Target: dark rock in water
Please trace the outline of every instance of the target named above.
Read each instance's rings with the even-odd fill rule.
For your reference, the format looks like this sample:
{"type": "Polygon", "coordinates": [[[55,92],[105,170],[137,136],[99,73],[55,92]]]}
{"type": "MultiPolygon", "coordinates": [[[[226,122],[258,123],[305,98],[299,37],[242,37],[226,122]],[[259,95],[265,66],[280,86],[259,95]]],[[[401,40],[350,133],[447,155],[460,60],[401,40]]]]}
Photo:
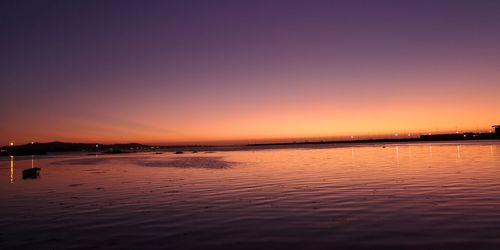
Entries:
{"type": "Polygon", "coordinates": [[[22,171],[22,178],[25,179],[34,179],[38,177],[40,173],[41,168],[29,168],[31,169],[26,169],[22,171]]]}
{"type": "Polygon", "coordinates": [[[175,154],[183,154],[185,152],[181,151],[176,151],[175,154]]]}

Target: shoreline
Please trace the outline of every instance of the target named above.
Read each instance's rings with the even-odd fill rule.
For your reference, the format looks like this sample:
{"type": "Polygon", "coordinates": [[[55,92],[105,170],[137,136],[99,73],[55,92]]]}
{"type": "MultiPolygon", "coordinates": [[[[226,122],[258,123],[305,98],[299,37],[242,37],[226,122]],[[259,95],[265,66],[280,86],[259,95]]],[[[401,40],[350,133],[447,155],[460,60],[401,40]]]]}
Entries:
{"type": "Polygon", "coordinates": [[[204,154],[225,151],[263,150],[270,149],[308,148],[313,147],[323,147],[327,148],[334,147],[339,147],[356,146],[356,147],[380,145],[385,146],[385,144],[411,144],[434,143],[446,143],[455,142],[459,143],[468,142],[484,142],[488,141],[495,142],[500,142],[500,138],[490,138],[443,140],[425,140],[418,138],[406,138],[404,139],[381,139],[363,140],[341,141],[320,141],[300,142],[278,143],[263,143],[257,144],[235,145],[221,146],[199,145],[171,146],[159,146],[152,148],[148,146],[144,146],[144,148],[135,148],[134,150],[124,151],[121,153],[109,153],[105,151],[98,152],[94,151],[88,151],[84,149],[79,150],[47,151],[40,154],[40,151],[32,152],[24,149],[19,152],[1,152],[0,157],[40,155],[54,155],[61,154],[82,153],[100,155],[117,155],[135,153],[172,153],[174,154],[180,151],[184,153],[193,154],[204,154]]]}

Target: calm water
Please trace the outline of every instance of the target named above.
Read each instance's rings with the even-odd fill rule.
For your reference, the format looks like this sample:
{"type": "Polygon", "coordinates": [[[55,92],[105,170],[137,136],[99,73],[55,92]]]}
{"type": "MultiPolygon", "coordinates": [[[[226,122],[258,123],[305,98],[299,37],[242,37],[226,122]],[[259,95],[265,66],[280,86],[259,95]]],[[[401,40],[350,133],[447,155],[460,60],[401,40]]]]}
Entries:
{"type": "Polygon", "coordinates": [[[187,153],[182,155],[141,153],[115,156],[63,155],[59,156],[0,158],[0,249],[105,249],[122,248],[145,249],[157,248],[164,249],[256,249],[418,249],[500,249],[500,144],[495,142],[461,144],[413,144],[332,148],[278,149],[205,153],[187,153]],[[42,168],[41,178],[23,181],[21,171],[33,165],[42,168]]]}

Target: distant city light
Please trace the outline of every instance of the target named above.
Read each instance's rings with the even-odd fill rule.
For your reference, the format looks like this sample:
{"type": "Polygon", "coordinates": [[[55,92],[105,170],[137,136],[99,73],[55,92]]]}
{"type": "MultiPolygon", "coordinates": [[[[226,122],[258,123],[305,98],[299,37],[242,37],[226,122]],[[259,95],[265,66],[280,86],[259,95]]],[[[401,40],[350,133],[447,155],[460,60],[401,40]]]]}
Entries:
{"type": "Polygon", "coordinates": [[[34,144],[34,142],[31,142],[31,144],[34,144]]]}
{"type": "Polygon", "coordinates": [[[11,141],[10,146],[13,146],[15,144],[12,142],[11,141]]]}
{"type": "Polygon", "coordinates": [[[100,145],[96,144],[96,148],[100,145]]]}

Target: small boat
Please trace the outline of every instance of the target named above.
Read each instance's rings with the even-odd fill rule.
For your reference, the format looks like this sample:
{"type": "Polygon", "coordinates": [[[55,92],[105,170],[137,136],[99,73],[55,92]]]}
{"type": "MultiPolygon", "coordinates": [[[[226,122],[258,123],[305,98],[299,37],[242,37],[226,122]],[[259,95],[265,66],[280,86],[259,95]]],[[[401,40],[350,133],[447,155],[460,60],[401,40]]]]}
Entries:
{"type": "Polygon", "coordinates": [[[183,154],[185,152],[181,151],[176,151],[175,154],[183,154]]]}
{"type": "Polygon", "coordinates": [[[37,178],[39,176],[41,168],[30,168],[22,171],[22,172],[23,179],[32,178],[30,179],[37,178]]]}

